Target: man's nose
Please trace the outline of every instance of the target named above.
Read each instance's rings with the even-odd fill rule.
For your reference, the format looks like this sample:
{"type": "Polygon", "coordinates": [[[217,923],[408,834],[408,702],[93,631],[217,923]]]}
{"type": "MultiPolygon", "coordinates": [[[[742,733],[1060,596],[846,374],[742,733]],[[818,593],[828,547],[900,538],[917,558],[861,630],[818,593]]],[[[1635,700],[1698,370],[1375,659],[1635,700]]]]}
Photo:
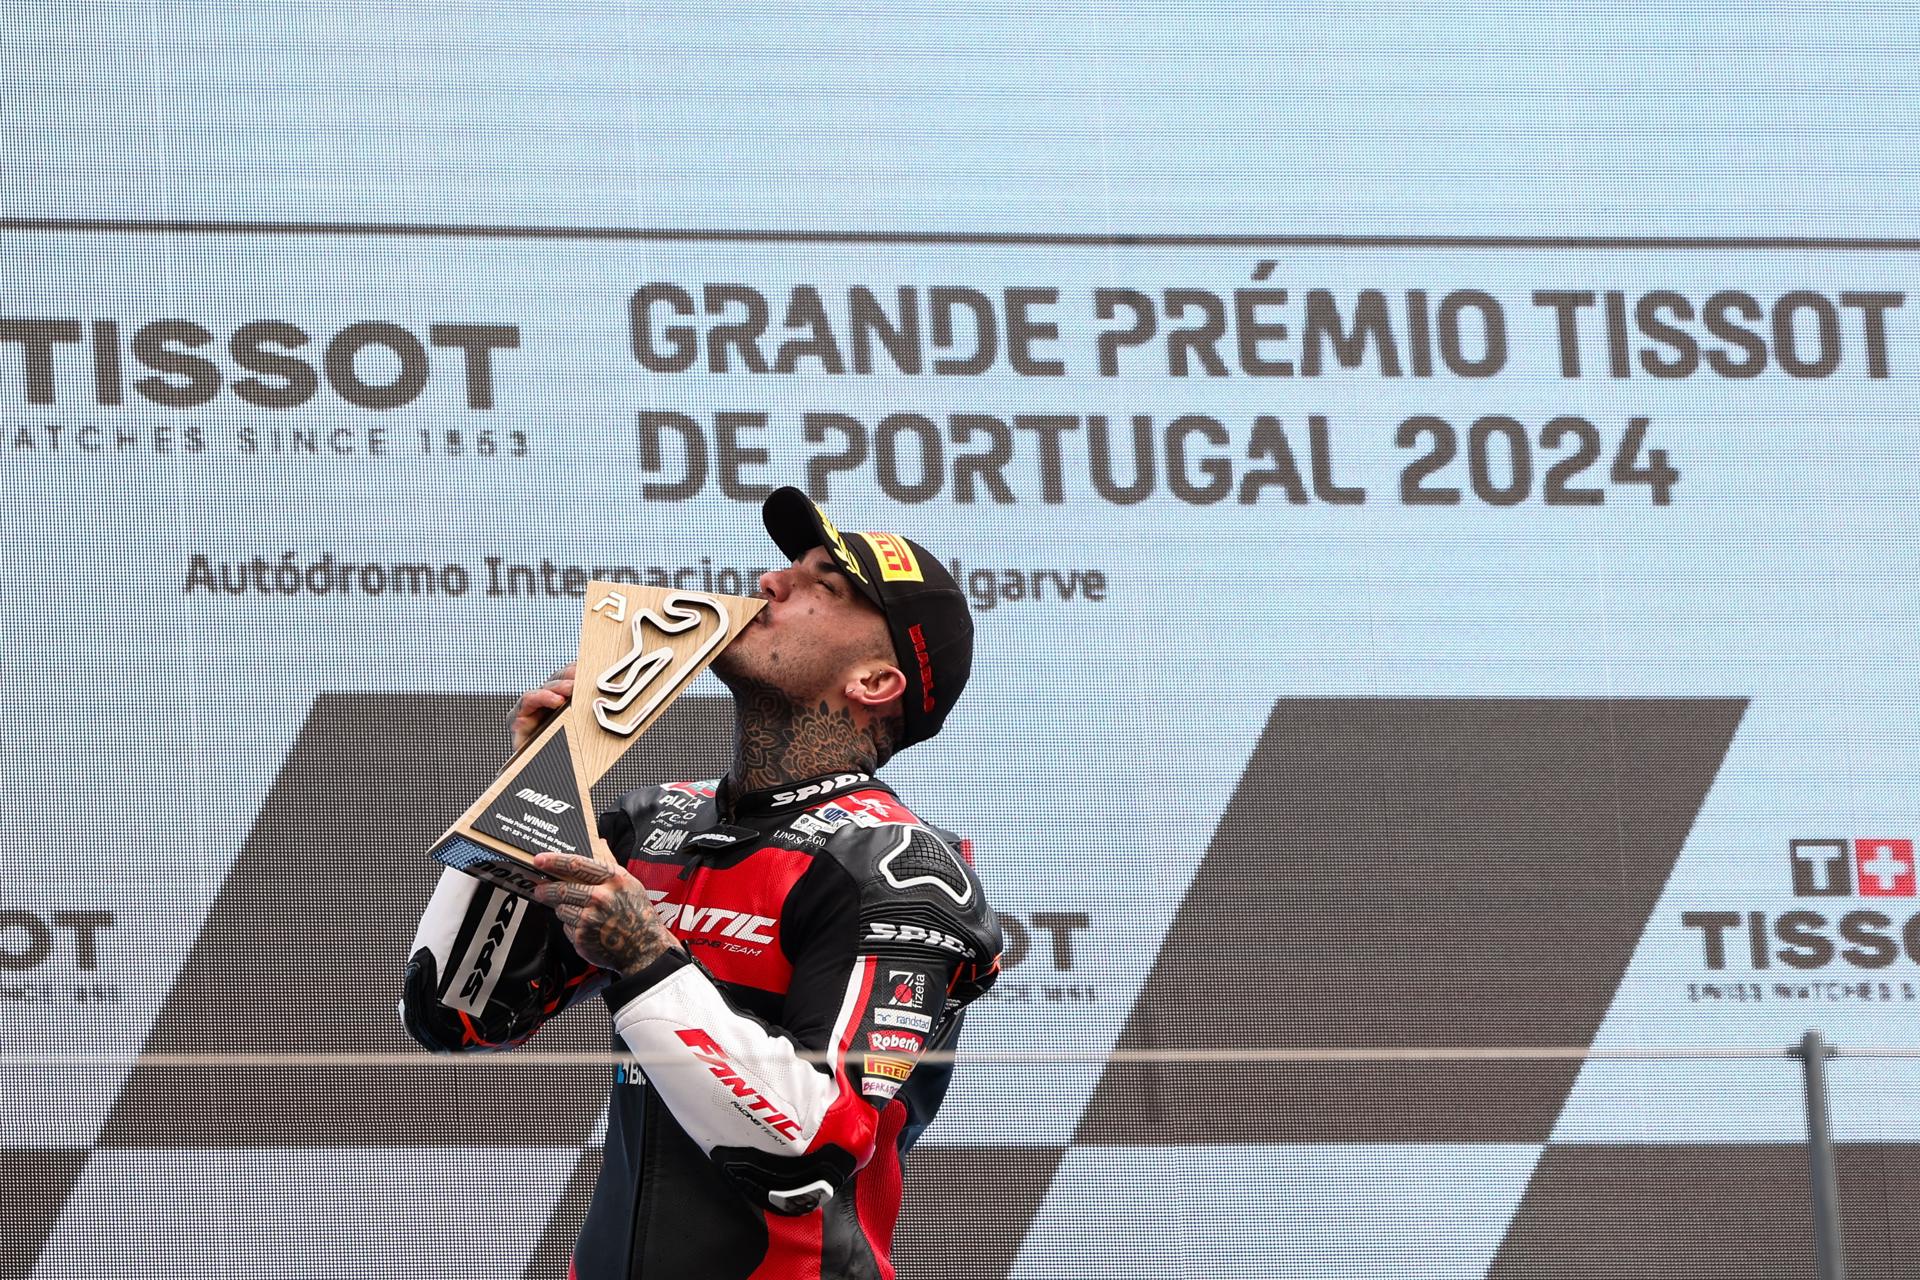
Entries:
{"type": "Polygon", "coordinates": [[[787,570],[773,569],[762,574],[758,580],[758,584],[761,594],[771,600],[780,600],[788,593],[789,585],[787,578],[787,570]]]}

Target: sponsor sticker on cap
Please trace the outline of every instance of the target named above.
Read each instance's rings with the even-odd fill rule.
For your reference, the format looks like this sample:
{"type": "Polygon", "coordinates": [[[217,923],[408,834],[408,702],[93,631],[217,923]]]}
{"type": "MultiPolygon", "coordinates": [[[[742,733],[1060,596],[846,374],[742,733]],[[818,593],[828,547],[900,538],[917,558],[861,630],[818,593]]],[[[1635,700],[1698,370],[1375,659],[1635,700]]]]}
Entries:
{"type": "Polygon", "coordinates": [[[815,509],[821,526],[828,539],[828,548],[838,564],[855,579],[866,583],[867,576],[848,546],[842,534],[824,512],[816,504],[815,509]]]}
{"type": "Polygon", "coordinates": [[[859,533],[873,551],[884,581],[893,582],[904,581],[925,582],[923,572],[911,546],[903,537],[889,533],[859,533]]]}

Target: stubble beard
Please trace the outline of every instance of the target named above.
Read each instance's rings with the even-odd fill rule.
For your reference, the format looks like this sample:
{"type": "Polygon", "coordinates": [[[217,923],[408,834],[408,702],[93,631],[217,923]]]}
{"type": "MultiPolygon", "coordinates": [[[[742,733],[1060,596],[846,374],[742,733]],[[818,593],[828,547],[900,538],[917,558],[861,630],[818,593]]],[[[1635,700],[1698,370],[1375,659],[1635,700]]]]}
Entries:
{"type": "Polygon", "coordinates": [[[783,640],[756,633],[753,624],[715,657],[709,668],[732,693],[743,711],[750,705],[758,712],[765,713],[775,698],[794,708],[816,704],[833,684],[834,673],[822,656],[809,654],[803,644],[796,652],[792,636],[783,640]]]}
{"type": "Polygon", "coordinates": [[[756,630],[757,622],[748,624],[736,638],[717,653],[708,668],[728,688],[736,692],[742,684],[756,679],[766,683],[766,677],[756,669],[767,658],[777,658],[777,651],[769,651],[763,656],[758,649],[764,638],[756,630]]]}

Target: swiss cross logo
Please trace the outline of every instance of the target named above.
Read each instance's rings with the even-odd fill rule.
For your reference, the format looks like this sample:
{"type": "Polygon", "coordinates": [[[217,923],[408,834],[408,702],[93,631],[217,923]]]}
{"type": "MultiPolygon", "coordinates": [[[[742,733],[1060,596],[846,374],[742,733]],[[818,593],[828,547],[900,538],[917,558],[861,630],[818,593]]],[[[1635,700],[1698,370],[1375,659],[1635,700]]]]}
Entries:
{"type": "Polygon", "coordinates": [[[917,824],[917,820],[911,813],[892,801],[885,793],[874,792],[860,794],[843,798],[841,803],[850,811],[848,815],[858,824],[865,826],[872,823],[862,821],[862,815],[882,823],[917,824]]]}
{"type": "Polygon", "coordinates": [[[1853,842],[1856,875],[1859,893],[1864,896],[1883,897],[1916,897],[1916,867],[1914,841],[1903,838],[1860,838],[1853,842]]]}

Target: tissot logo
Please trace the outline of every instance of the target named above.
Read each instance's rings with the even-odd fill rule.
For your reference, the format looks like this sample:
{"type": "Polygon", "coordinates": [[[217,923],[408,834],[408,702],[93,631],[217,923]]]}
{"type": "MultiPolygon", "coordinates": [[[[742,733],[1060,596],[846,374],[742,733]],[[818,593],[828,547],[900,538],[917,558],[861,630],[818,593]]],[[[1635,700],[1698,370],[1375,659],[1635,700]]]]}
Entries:
{"type": "Polygon", "coordinates": [[[1055,909],[1029,912],[1001,911],[995,914],[1003,936],[1002,980],[987,993],[987,998],[1001,1004],[1088,1004],[1100,999],[1099,987],[1087,972],[1087,960],[1093,934],[1093,918],[1085,911],[1055,909]]]}
{"type": "Polygon", "coordinates": [[[1018,968],[1032,956],[1044,956],[1052,971],[1069,972],[1076,968],[1076,935],[1085,933],[1091,929],[1091,918],[1086,911],[1049,910],[1024,915],[1007,912],[996,913],[1004,937],[1003,968],[1007,970],[1018,968]]]}
{"type": "MultiPolygon", "coordinates": [[[[1681,925],[1699,933],[1703,960],[1710,971],[1743,968],[1760,971],[1779,965],[1798,970],[1820,970],[1837,963],[1868,971],[1906,964],[1920,965],[1920,911],[1902,917],[1868,906],[1845,910],[1695,910],[1682,913],[1681,925]]],[[[1826,899],[1912,899],[1917,896],[1914,840],[1908,837],[1794,838],[1787,847],[1792,889],[1796,897],[1826,899]]]]}
{"type": "Polygon", "coordinates": [[[1792,839],[1789,849],[1794,894],[1805,897],[1916,897],[1916,867],[1914,843],[1911,838],[1852,838],[1792,839]]]}
{"type": "Polygon", "coordinates": [[[1801,896],[1849,896],[1852,892],[1852,864],[1847,840],[1797,839],[1790,842],[1790,853],[1794,894],[1801,896]]]}
{"type": "Polygon", "coordinates": [[[116,917],[109,911],[56,911],[47,915],[25,910],[0,910],[0,971],[18,972],[35,969],[48,961],[63,944],[70,941],[75,969],[92,972],[98,968],[99,940],[102,932],[113,927],[116,917]]]}
{"type": "Polygon", "coordinates": [[[281,410],[302,406],[326,389],[359,409],[399,409],[419,398],[437,372],[446,381],[452,372],[428,353],[430,348],[458,352],[467,407],[481,411],[494,407],[494,356],[520,346],[520,328],[513,324],[451,323],[429,325],[425,339],[402,325],[372,319],[352,323],[327,336],[279,318],[250,321],[231,329],[178,316],[141,322],[117,318],[68,316],[0,319],[0,359],[17,357],[24,372],[27,403],[122,405],[132,393],[148,405],[183,409],[210,403],[225,392],[256,408],[281,410]]]}

